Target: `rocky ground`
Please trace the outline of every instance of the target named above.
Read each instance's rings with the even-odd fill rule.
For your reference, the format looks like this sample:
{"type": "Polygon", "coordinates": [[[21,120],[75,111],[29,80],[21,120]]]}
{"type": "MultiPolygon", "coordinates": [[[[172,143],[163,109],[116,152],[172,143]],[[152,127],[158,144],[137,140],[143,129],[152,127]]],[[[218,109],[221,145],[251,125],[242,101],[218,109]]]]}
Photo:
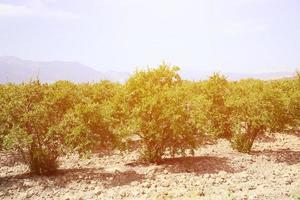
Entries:
{"type": "Polygon", "coordinates": [[[117,153],[107,156],[102,156],[95,154],[89,159],[80,159],[74,155],[60,159],[61,165],[58,174],[49,177],[29,176],[27,167],[20,163],[16,163],[6,152],[0,152],[0,199],[61,199],[65,200],[80,199],[100,199],[104,200],[115,199],[211,199],[215,200],[220,199],[255,199],[259,200],[264,199],[284,200],[289,199],[300,199],[300,134],[275,134],[269,137],[262,138],[255,143],[252,154],[243,154],[232,150],[229,143],[224,140],[219,140],[216,144],[206,145],[197,150],[194,157],[176,158],[165,159],[160,165],[144,165],[136,161],[138,157],[136,152],[126,153],[117,153]]]}

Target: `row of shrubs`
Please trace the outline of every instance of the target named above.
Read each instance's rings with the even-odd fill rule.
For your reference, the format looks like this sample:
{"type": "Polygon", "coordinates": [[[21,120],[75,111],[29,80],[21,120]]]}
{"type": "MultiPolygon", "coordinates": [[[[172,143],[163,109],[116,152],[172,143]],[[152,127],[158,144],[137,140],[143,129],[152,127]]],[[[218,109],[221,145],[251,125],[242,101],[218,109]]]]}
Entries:
{"type": "Polygon", "coordinates": [[[43,83],[36,81],[20,84],[8,84],[0,85],[0,148],[11,149],[19,154],[28,165],[32,173],[39,174],[47,174],[55,172],[58,167],[57,158],[70,152],[77,152],[82,155],[94,151],[106,151],[115,149],[128,150],[133,139],[139,141],[138,149],[142,160],[149,162],[159,162],[164,156],[187,155],[204,143],[206,138],[227,138],[231,143],[233,148],[245,153],[249,153],[256,137],[267,132],[282,131],[299,127],[300,122],[300,74],[293,79],[266,81],[250,79],[230,82],[223,76],[219,74],[214,74],[206,81],[193,82],[182,80],[178,72],[179,68],[163,64],[157,68],[135,72],[125,84],[114,83],[107,81],[102,81],[98,83],[76,84],[66,81],[59,81],[52,84],[43,83]]]}

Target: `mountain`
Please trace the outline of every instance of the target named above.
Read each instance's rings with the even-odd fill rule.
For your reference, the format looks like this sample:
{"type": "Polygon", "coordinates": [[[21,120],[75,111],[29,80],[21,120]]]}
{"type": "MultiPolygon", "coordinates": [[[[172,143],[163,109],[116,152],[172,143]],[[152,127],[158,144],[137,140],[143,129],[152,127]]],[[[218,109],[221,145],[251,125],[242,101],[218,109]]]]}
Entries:
{"type": "MultiPolygon", "coordinates": [[[[100,80],[108,80],[116,82],[125,82],[130,75],[130,73],[124,72],[111,71],[101,72],[94,69],[88,66],[75,62],[52,61],[50,62],[39,62],[21,59],[16,57],[10,57],[0,57],[0,83],[5,83],[10,82],[19,83],[37,78],[43,82],[47,82],[51,83],[60,80],[69,80],[77,83],[88,82],[96,82],[100,80]]],[[[290,78],[295,76],[296,72],[280,72],[258,73],[231,73],[221,72],[230,80],[238,80],[248,78],[253,78],[266,80],[275,79],[286,78],[290,78]]],[[[193,71],[183,70],[179,72],[183,79],[192,80],[204,80],[209,78],[213,73],[213,71],[199,71],[195,70],[193,71]]]]}
{"type": "Polygon", "coordinates": [[[53,61],[49,62],[37,62],[28,60],[24,60],[19,58],[13,57],[0,57],[0,83],[5,83],[10,82],[19,83],[37,78],[43,82],[54,82],[60,80],[68,80],[79,83],[84,82],[94,82],[105,79],[108,80],[120,82],[124,82],[131,74],[124,72],[117,72],[113,71],[105,72],[100,72],[92,68],[82,64],[74,62],[53,61]]]}
{"type": "MultiPolygon", "coordinates": [[[[296,72],[276,72],[256,73],[240,73],[224,72],[220,72],[220,74],[224,75],[227,79],[232,81],[250,78],[257,79],[265,80],[269,80],[287,78],[292,78],[296,76],[296,72]]],[[[205,80],[209,78],[214,72],[212,71],[184,71],[180,72],[180,74],[183,79],[198,81],[199,80],[205,80]]]]}

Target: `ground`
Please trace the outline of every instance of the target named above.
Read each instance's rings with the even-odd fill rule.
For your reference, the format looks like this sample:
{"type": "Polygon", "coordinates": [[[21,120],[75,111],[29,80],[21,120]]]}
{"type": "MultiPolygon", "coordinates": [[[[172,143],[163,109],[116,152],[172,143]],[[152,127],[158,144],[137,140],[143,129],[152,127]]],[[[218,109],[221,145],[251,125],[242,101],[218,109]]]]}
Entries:
{"type": "Polygon", "coordinates": [[[64,200],[81,199],[101,199],[105,200],[114,199],[136,199],[140,200],[147,199],[206,199],[221,200],[237,199],[261,200],[266,199],[271,200],[300,199],[300,134],[273,134],[256,140],[251,154],[244,154],[234,151],[226,140],[220,140],[214,144],[207,144],[197,150],[194,157],[174,158],[168,158],[158,165],[144,165],[138,162],[138,156],[137,152],[126,153],[117,151],[110,155],[93,154],[90,158],[82,159],[75,155],[71,155],[60,159],[60,168],[57,174],[47,177],[31,176],[24,165],[15,161],[7,152],[0,152],[0,199],[60,199],[64,200]]]}

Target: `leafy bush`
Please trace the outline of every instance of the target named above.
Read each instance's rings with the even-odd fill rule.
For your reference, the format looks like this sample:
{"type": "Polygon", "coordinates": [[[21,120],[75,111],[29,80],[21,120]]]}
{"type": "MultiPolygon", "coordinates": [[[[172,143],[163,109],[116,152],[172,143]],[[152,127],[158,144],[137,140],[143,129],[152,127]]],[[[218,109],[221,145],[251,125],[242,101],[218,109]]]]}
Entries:
{"type": "Polygon", "coordinates": [[[251,128],[245,129],[247,129],[246,131],[241,133],[240,131],[236,132],[233,136],[231,140],[232,146],[232,147],[240,152],[245,153],[249,153],[251,150],[253,144],[256,137],[259,133],[259,131],[263,131],[261,130],[254,129],[253,131],[248,130],[251,128]]]}
{"type": "Polygon", "coordinates": [[[233,147],[239,151],[247,153],[251,151],[252,146],[257,136],[264,133],[299,128],[300,124],[300,74],[294,79],[263,81],[250,79],[232,82],[227,81],[225,77],[219,74],[214,74],[206,81],[193,82],[182,80],[178,73],[179,68],[163,64],[157,68],[141,71],[137,71],[124,85],[107,81],[102,81],[98,83],[76,84],[66,81],[59,81],[53,84],[43,84],[38,81],[20,84],[10,84],[0,85],[0,148],[12,149],[19,153],[33,173],[40,174],[52,173],[58,168],[57,158],[69,151],[77,151],[81,154],[95,150],[109,150],[116,147],[125,150],[130,148],[130,144],[136,140],[143,159],[150,162],[158,162],[165,156],[185,155],[189,149],[191,153],[202,143],[206,136],[220,137],[230,139],[233,147]]]}
{"type": "Polygon", "coordinates": [[[249,152],[255,139],[259,132],[263,130],[262,124],[264,124],[264,119],[261,101],[261,95],[263,88],[263,83],[259,81],[245,80],[247,81],[242,81],[232,84],[232,91],[230,96],[227,100],[227,104],[231,107],[232,111],[233,111],[231,116],[233,136],[231,140],[233,148],[237,149],[238,151],[245,152],[249,152]]]}
{"type": "Polygon", "coordinates": [[[47,174],[55,172],[58,165],[57,160],[58,156],[63,153],[61,138],[62,132],[59,133],[54,130],[66,111],[73,106],[75,97],[74,95],[70,95],[69,92],[74,92],[74,85],[66,83],[57,83],[50,87],[46,84],[41,84],[38,80],[27,84],[24,84],[14,87],[13,95],[4,109],[5,111],[6,119],[5,124],[7,133],[4,138],[4,143],[6,148],[13,149],[17,151],[22,157],[24,162],[28,164],[32,173],[39,174],[47,174]],[[70,86],[69,91],[66,86],[70,86]]]}
{"type": "Polygon", "coordinates": [[[66,114],[56,130],[57,131],[64,132],[64,143],[69,149],[74,150],[82,154],[88,152],[92,150],[105,150],[109,148],[112,148],[115,143],[116,139],[113,134],[110,128],[110,121],[106,117],[106,109],[105,105],[94,103],[82,103],[75,106],[74,109],[69,110],[66,114]]]}
{"type": "Polygon", "coordinates": [[[204,83],[204,88],[205,88],[204,92],[206,99],[206,110],[207,120],[206,127],[208,131],[212,136],[216,138],[221,138],[219,137],[230,139],[232,135],[231,136],[231,131],[230,116],[231,112],[229,108],[226,104],[226,99],[229,94],[229,83],[223,75],[216,73],[210,77],[208,81],[204,83]]]}
{"type": "Polygon", "coordinates": [[[6,103],[10,101],[9,100],[7,97],[11,95],[11,91],[10,93],[8,89],[9,85],[4,85],[0,84],[0,150],[2,150],[3,146],[3,141],[4,137],[7,133],[6,121],[7,115],[5,114],[7,114],[5,110],[6,108],[6,103]]]}
{"type": "Polygon", "coordinates": [[[152,162],[159,162],[161,159],[167,152],[171,155],[175,155],[176,153],[185,154],[185,149],[192,149],[196,147],[199,136],[197,132],[196,127],[191,118],[190,113],[191,109],[189,101],[185,92],[183,92],[181,77],[177,74],[178,67],[171,68],[163,63],[159,68],[146,71],[137,72],[130,78],[126,84],[126,89],[129,95],[128,98],[128,107],[131,112],[131,123],[135,121],[135,129],[136,133],[141,139],[142,148],[141,149],[141,157],[147,161],[152,162]]]}
{"type": "Polygon", "coordinates": [[[288,100],[288,107],[290,119],[289,120],[289,125],[294,128],[299,128],[300,124],[300,114],[299,116],[300,110],[300,74],[298,71],[297,75],[296,80],[290,81],[288,85],[290,86],[290,90],[288,91],[284,91],[285,95],[287,92],[288,96],[287,98],[288,100]]]}
{"type": "Polygon", "coordinates": [[[299,116],[300,110],[300,87],[297,91],[290,96],[289,106],[289,110],[290,118],[289,125],[294,128],[299,128],[300,126],[300,114],[299,116]]]}
{"type": "Polygon", "coordinates": [[[110,101],[114,98],[115,95],[120,92],[122,86],[121,85],[121,84],[111,82],[107,80],[106,80],[99,81],[101,82],[91,84],[91,83],[80,84],[79,83],[78,88],[82,95],[81,96],[82,99],[84,99],[92,101],[92,102],[102,104],[103,102],[110,101]]]}

